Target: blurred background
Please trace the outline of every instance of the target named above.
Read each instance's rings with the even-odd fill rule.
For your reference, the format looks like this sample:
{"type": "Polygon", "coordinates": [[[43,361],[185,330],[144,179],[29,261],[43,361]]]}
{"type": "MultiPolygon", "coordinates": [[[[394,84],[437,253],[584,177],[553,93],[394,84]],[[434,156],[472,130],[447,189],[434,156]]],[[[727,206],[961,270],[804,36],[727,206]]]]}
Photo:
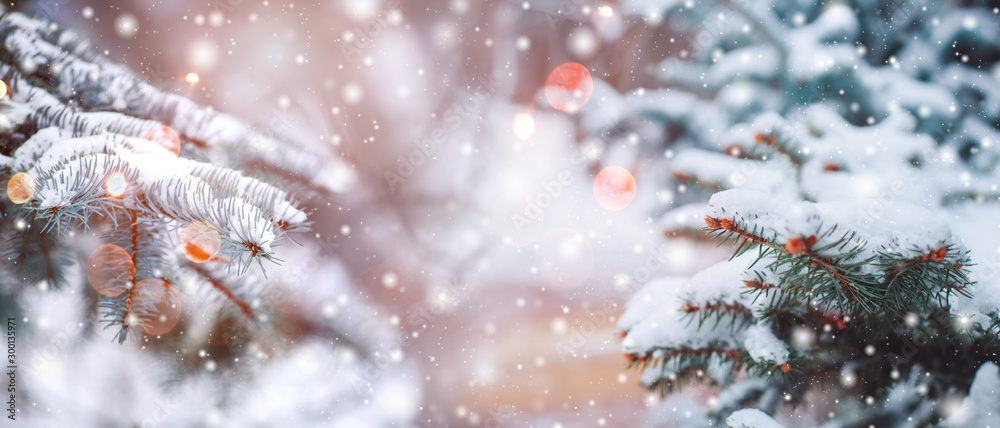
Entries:
{"type": "MultiPolygon", "coordinates": [[[[318,196],[291,183],[273,183],[296,191],[310,214],[313,228],[276,252],[285,261],[267,272],[277,285],[265,287],[265,297],[276,305],[278,338],[251,331],[245,348],[233,350],[198,325],[201,293],[181,293],[187,312],[174,336],[161,343],[208,335],[208,344],[155,353],[136,345],[99,345],[93,357],[67,351],[69,365],[112,368],[103,377],[111,389],[128,372],[164,371],[156,386],[175,399],[169,406],[191,415],[187,426],[295,426],[313,424],[344,426],[690,426],[708,423],[700,417],[718,392],[698,386],[666,399],[640,385],[640,370],[627,368],[615,324],[636,287],[656,278],[689,275],[729,256],[699,233],[707,195],[748,178],[693,155],[674,157],[676,149],[704,145],[733,156],[730,127],[769,110],[790,117],[812,103],[829,103],[855,126],[869,126],[901,107],[920,117],[918,131],[931,133],[965,161],[987,144],[969,146],[956,129],[956,106],[995,122],[1000,113],[995,42],[1000,31],[996,1],[941,2],[883,0],[759,2],[674,0],[294,0],[40,0],[13,2],[13,8],[47,17],[74,31],[154,85],[246,120],[260,131],[328,160],[334,196],[318,196]],[[911,79],[956,86],[960,100],[910,88],[911,79]],[[963,70],[974,91],[947,70],[963,70]],[[664,239],[672,235],[696,234],[703,239],[664,239]],[[135,367],[106,362],[134,358],[135,367]]],[[[45,297],[35,297],[32,316],[56,327],[85,317],[58,313],[45,297]]],[[[29,381],[38,397],[61,392],[63,404],[92,392],[63,392],[73,381],[29,381]]],[[[94,403],[92,419],[97,427],[108,409],[94,403]]]]}
{"type": "MultiPolygon", "coordinates": [[[[385,392],[403,415],[422,426],[633,426],[647,418],[646,408],[662,400],[638,385],[638,371],[627,370],[614,325],[635,279],[692,272],[722,256],[702,252],[696,257],[683,241],[664,246],[657,215],[684,197],[651,167],[665,152],[670,130],[637,117],[594,138],[584,139],[581,126],[602,127],[601,115],[558,110],[544,96],[546,78],[563,63],[581,63],[594,79],[589,112],[616,108],[610,95],[654,84],[658,63],[687,49],[655,15],[624,14],[625,5],[593,1],[369,0],[277,1],[273,0],[43,1],[16,2],[15,8],[44,15],[76,31],[152,83],[251,122],[263,132],[305,144],[344,162],[341,199],[307,198],[315,234],[278,251],[287,272],[313,262],[314,281],[339,281],[323,299],[300,295],[298,310],[331,315],[346,299],[372,307],[372,347],[406,370],[381,374],[410,378],[404,387],[385,392]],[[623,165],[634,178],[635,200],[599,200],[593,191],[595,177],[605,164],[623,165]],[[664,262],[653,272],[636,272],[655,255],[664,262]],[[374,329],[398,332],[383,341],[374,329]]],[[[680,418],[701,412],[681,397],[682,405],[663,407],[680,418]]]]}

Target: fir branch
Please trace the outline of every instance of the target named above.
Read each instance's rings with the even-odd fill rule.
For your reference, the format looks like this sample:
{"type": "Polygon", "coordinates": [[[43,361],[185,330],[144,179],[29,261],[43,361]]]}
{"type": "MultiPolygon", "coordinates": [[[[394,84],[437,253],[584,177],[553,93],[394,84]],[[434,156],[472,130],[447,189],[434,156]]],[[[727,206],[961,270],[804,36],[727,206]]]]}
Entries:
{"type": "Polygon", "coordinates": [[[715,384],[715,380],[704,376],[709,365],[727,362],[731,365],[730,371],[737,373],[745,371],[752,376],[763,376],[770,382],[782,383],[802,370],[797,367],[804,367],[806,363],[803,358],[793,354],[786,363],[777,364],[773,362],[753,360],[747,351],[740,348],[720,344],[700,347],[656,347],[646,354],[624,354],[629,368],[639,367],[645,370],[651,366],[658,366],[662,374],[648,389],[654,390],[658,389],[664,394],[674,392],[676,388],[693,380],[703,383],[715,384]],[[668,366],[677,369],[668,372],[668,366]]]}
{"type": "Polygon", "coordinates": [[[884,278],[887,302],[894,308],[913,308],[929,306],[934,299],[939,306],[947,306],[951,293],[956,293],[967,298],[973,297],[966,288],[971,283],[963,268],[971,262],[966,254],[960,254],[956,246],[951,245],[928,250],[919,258],[903,259],[894,254],[883,251],[879,252],[880,259],[875,263],[885,274],[884,278]]]}
{"type": "Polygon", "coordinates": [[[759,146],[767,147],[775,152],[785,156],[790,160],[797,170],[800,170],[806,159],[800,154],[800,150],[792,145],[791,140],[780,133],[776,131],[765,133],[759,133],[755,135],[755,143],[759,146]]]}
{"type": "Polygon", "coordinates": [[[755,405],[769,386],[768,380],[764,378],[751,376],[732,383],[724,388],[718,395],[716,402],[708,416],[714,420],[717,424],[720,423],[733,412],[742,409],[755,405]]]}
{"type": "MultiPolygon", "coordinates": [[[[765,292],[769,290],[782,289],[781,287],[768,283],[766,283],[758,279],[751,280],[744,280],[744,286],[752,290],[761,291],[765,292]]],[[[785,288],[786,290],[789,288],[785,288]]]]}
{"type": "Polygon", "coordinates": [[[722,152],[734,158],[741,159],[760,161],[763,160],[761,157],[755,154],[751,150],[747,150],[742,146],[735,144],[726,147],[722,152]]]}
{"type": "Polygon", "coordinates": [[[296,207],[290,196],[286,192],[260,180],[248,177],[237,171],[223,169],[209,165],[201,165],[192,171],[193,176],[203,179],[215,192],[216,197],[221,198],[238,196],[243,197],[246,201],[264,212],[277,227],[284,231],[304,230],[308,228],[305,214],[296,207]]]}
{"type": "MultiPolygon", "coordinates": [[[[159,280],[173,294],[172,281],[180,267],[169,238],[176,229],[198,221],[211,227],[217,234],[227,268],[243,275],[254,261],[263,269],[262,260],[279,261],[274,252],[288,232],[307,229],[310,222],[289,193],[240,171],[206,162],[198,162],[178,157],[177,141],[160,141],[160,135],[149,131],[167,129],[166,140],[171,140],[175,128],[182,149],[224,151],[236,148],[233,164],[280,172],[325,195],[336,191],[328,156],[316,156],[256,132],[244,122],[149,85],[123,66],[113,64],[85,41],[45,20],[10,11],[0,17],[0,73],[11,92],[3,101],[4,116],[13,126],[3,134],[0,162],[3,177],[23,171],[35,185],[24,205],[4,205],[3,218],[24,218],[52,249],[59,247],[76,226],[85,230],[107,224],[111,229],[102,237],[131,256],[132,268],[129,292],[97,301],[105,322],[120,329],[115,336],[121,343],[138,330],[146,331],[157,309],[135,299],[136,285],[144,280],[159,280]]],[[[188,271],[207,273],[213,280],[207,282],[230,300],[251,320],[252,308],[221,276],[200,267],[188,271]]],[[[32,256],[30,244],[11,248],[9,260],[32,256]]],[[[55,280],[62,270],[37,269],[55,280]]],[[[42,250],[38,254],[49,257],[58,252],[42,250]]],[[[9,231],[0,223],[0,233],[9,231]]]]}
{"type": "Polygon", "coordinates": [[[58,287],[64,284],[66,279],[66,267],[73,265],[70,255],[55,236],[44,231],[44,225],[27,217],[13,217],[7,216],[0,221],[0,242],[4,242],[0,250],[0,260],[4,261],[0,275],[10,280],[12,284],[16,281],[23,286],[33,286],[43,281],[52,287],[58,287]]]}
{"type": "Polygon", "coordinates": [[[996,203],[1000,202],[1000,193],[989,193],[973,191],[968,191],[963,189],[962,191],[950,192],[943,195],[941,204],[944,206],[953,206],[965,203],[974,203],[978,204],[987,203],[996,203]]]}
{"type": "Polygon", "coordinates": [[[680,309],[685,315],[690,316],[697,320],[698,328],[702,328],[705,322],[710,319],[714,319],[715,322],[713,328],[718,326],[727,317],[730,321],[730,330],[734,331],[752,321],[753,317],[752,311],[748,308],[738,303],[727,303],[720,300],[698,304],[693,304],[690,301],[681,305],[680,309]]]}
{"type": "MultiPolygon", "coordinates": [[[[715,381],[705,375],[707,367],[714,361],[720,363],[726,361],[736,365],[742,360],[742,351],[721,344],[702,347],[657,347],[645,355],[625,354],[628,368],[640,368],[644,370],[652,366],[659,366],[660,376],[651,384],[647,386],[651,390],[659,390],[662,396],[672,393],[684,385],[690,384],[694,380],[707,382],[711,384],[715,381]],[[668,373],[668,366],[673,368],[668,373]]],[[[734,366],[733,370],[740,370],[738,366],[734,366]]]]}
{"type": "Polygon", "coordinates": [[[700,228],[680,228],[676,229],[663,230],[664,236],[668,238],[683,239],[702,241],[706,241],[710,239],[700,228]]]}
{"type": "Polygon", "coordinates": [[[102,317],[105,324],[105,329],[116,327],[119,329],[115,336],[115,340],[120,344],[124,343],[129,337],[136,337],[137,331],[135,327],[128,324],[126,320],[130,304],[127,299],[132,290],[114,297],[102,296],[98,302],[98,310],[103,309],[102,317]]]}
{"type": "Polygon", "coordinates": [[[957,247],[948,246],[926,251],[924,256],[916,259],[908,258],[894,252],[883,251],[867,256],[866,243],[860,240],[856,232],[849,231],[838,234],[836,225],[819,231],[816,235],[789,238],[783,245],[764,238],[756,225],[748,232],[746,226],[728,218],[717,219],[709,216],[705,220],[710,234],[715,237],[724,236],[723,245],[731,238],[735,238],[734,257],[755,246],[761,247],[758,260],[771,260],[766,267],[770,272],[781,272],[781,283],[767,287],[753,287],[752,291],[759,294],[768,292],[791,293],[791,297],[811,296],[820,305],[837,307],[841,312],[852,313],[861,310],[868,313],[875,313],[881,310],[904,312],[933,300],[944,306],[951,293],[969,296],[966,288],[970,283],[963,267],[968,264],[968,257],[957,254],[957,247]],[[868,272],[867,266],[879,267],[877,273],[868,272]]]}
{"type": "MultiPolygon", "coordinates": [[[[6,41],[0,48],[0,58],[4,64],[0,69],[13,90],[14,101],[28,102],[30,109],[43,113],[32,118],[39,129],[54,123],[65,129],[73,129],[76,135],[93,135],[102,130],[138,137],[162,122],[176,130],[181,140],[202,148],[222,149],[234,153],[244,166],[279,171],[323,194],[330,194],[340,191],[340,184],[331,180],[330,165],[325,157],[308,153],[301,147],[292,148],[254,130],[241,121],[197,104],[176,94],[164,92],[141,80],[124,67],[111,62],[72,32],[62,33],[50,22],[13,12],[0,17],[0,36],[6,41]],[[27,75],[9,64],[20,64],[22,58],[32,58],[38,67],[27,75]],[[67,105],[75,105],[85,111],[102,111],[99,115],[69,111],[67,105]],[[249,142],[252,150],[245,149],[249,142]]],[[[335,160],[337,169],[347,167],[335,160]]]]}
{"type": "Polygon", "coordinates": [[[227,299],[231,301],[248,320],[255,320],[255,313],[249,304],[218,278],[204,268],[196,264],[190,263],[186,266],[196,273],[227,299]]]}
{"type": "Polygon", "coordinates": [[[681,184],[698,186],[708,192],[713,193],[727,189],[727,186],[720,182],[705,179],[698,177],[694,172],[675,171],[671,174],[674,181],[681,184]]]}
{"type": "Polygon", "coordinates": [[[136,303],[135,298],[138,282],[148,279],[160,280],[169,288],[173,282],[167,275],[176,269],[176,264],[170,262],[170,251],[164,240],[166,233],[161,223],[133,209],[126,209],[115,214],[111,231],[104,236],[105,240],[121,248],[131,257],[132,268],[128,291],[113,297],[102,297],[98,306],[106,311],[102,315],[107,324],[105,328],[116,326],[121,330],[115,335],[120,344],[130,337],[135,337],[145,321],[156,317],[156,309],[136,303]]]}
{"type": "MultiPolygon", "coordinates": [[[[57,233],[62,233],[78,223],[87,229],[91,215],[112,216],[115,210],[123,208],[122,195],[116,196],[111,195],[106,187],[110,178],[118,173],[127,181],[133,181],[137,175],[136,171],[120,160],[104,154],[94,154],[73,159],[63,160],[50,169],[42,172],[36,179],[37,191],[23,207],[35,212],[36,217],[47,221],[42,231],[53,230],[57,233]]],[[[125,192],[132,190],[126,188],[125,192]]]]}
{"type": "Polygon", "coordinates": [[[733,239],[733,245],[736,249],[734,250],[730,260],[742,254],[753,247],[759,245],[773,245],[773,241],[762,236],[763,230],[759,230],[756,224],[751,230],[747,230],[744,225],[727,218],[714,218],[706,216],[705,220],[709,236],[713,239],[721,237],[725,238],[717,245],[721,246],[733,239]]]}

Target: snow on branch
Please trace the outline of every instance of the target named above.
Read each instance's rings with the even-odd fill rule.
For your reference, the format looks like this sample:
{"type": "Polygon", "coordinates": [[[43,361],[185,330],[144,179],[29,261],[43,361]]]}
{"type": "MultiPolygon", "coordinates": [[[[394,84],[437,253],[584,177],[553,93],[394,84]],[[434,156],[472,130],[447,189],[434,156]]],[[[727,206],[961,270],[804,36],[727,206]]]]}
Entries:
{"type": "Polygon", "coordinates": [[[54,125],[82,136],[111,132],[139,138],[164,124],[176,132],[181,141],[195,149],[227,150],[236,155],[237,166],[252,167],[269,166],[297,182],[306,183],[324,193],[342,192],[350,185],[351,174],[343,163],[331,155],[321,156],[305,152],[304,146],[289,150],[289,144],[255,131],[248,125],[230,116],[199,105],[179,95],[164,92],[143,81],[125,67],[108,61],[75,33],[61,30],[54,24],[11,11],[0,18],[0,36],[4,41],[0,56],[4,63],[0,71],[11,88],[15,123],[29,123],[38,128],[54,125]],[[78,109],[96,112],[74,111],[78,109]]]}
{"type": "MultiPolygon", "coordinates": [[[[777,282],[769,282],[779,293],[795,288],[794,293],[817,299],[820,304],[832,305],[845,312],[908,311],[931,302],[946,305],[952,293],[970,297],[965,289],[971,282],[964,267],[969,264],[968,252],[944,221],[928,210],[907,202],[866,200],[823,203],[798,202],[789,203],[758,192],[746,190],[731,190],[715,194],[710,201],[706,221],[710,232],[737,239],[737,254],[755,246],[762,247],[757,260],[767,260],[766,270],[780,274],[777,282]]],[[[758,293],[769,287],[756,287],[758,293]]]]}
{"type": "MultiPolygon", "coordinates": [[[[310,148],[279,141],[234,118],[148,84],[126,67],[113,63],[77,35],[43,19],[9,11],[0,17],[0,77],[9,89],[9,96],[1,99],[3,141],[0,150],[0,172],[13,210],[1,226],[4,237],[31,234],[38,243],[57,247],[77,229],[102,231],[105,244],[93,250],[86,264],[87,281],[102,296],[99,304],[108,327],[117,327],[119,342],[143,332],[155,336],[168,333],[181,315],[179,295],[175,289],[181,278],[213,288],[251,322],[256,314],[250,303],[261,290],[238,285],[258,282],[250,278],[231,282],[219,268],[244,276],[254,263],[264,272],[264,261],[280,262],[274,250],[293,232],[308,229],[308,217],[289,192],[264,181],[261,176],[277,176],[312,192],[329,195],[345,190],[350,183],[350,169],[334,156],[311,152],[310,148]]],[[[39,255],[22,253],[38,249],[26,238],[3,250],[8,260],[23,260],[28,271],[44,266],[45,279],[60,280],[62,253],[50,248],[39,255]]]]}

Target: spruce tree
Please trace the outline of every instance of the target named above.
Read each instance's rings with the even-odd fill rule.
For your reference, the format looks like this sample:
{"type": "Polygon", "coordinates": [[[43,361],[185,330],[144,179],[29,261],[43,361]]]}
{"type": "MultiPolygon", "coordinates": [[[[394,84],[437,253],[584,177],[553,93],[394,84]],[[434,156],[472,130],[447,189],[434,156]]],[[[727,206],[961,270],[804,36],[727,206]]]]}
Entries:
{"type": "Polygon", "coordinates": [[[0,7],[0,181],[6,185],[0,205],[0,310],[17,328],[17,414],[10,419],[34,426],[206,426],[307,426],[342,423],[378,425],[405,423],[412,413],[404,403],[404,414],[372,411],[387,405],[378,393],[387,385],[405,399],[413,388],[403,387],[413,367],[395,365],[399,356],[382,344],[397,343],[396,332],[376,319],[374,309],[348,298],[353,292],[345,271],[331,255],[329,238],[285,246],[310,228],[309,209],[301,200],[337,202],[353,174],[345,162],[305,144],[290,141],[147,82],[145,77],[109,60],[85,38],[48,20],[0,7]]]}
{"type": "MultiPolygon", "coordinates": [[[[659,86],[623,95],[612,101],[624,107],[609,123],[627,126],[628,117],[642,116],[669,129],[666,154],[655,165],[668,172],[677,204],[661,220],[666,237],[720,246],[732,256],[689,277],[667,277],[638,285],[618,323],[628,364],[643,371],[642,384],[665,395],[696,382],[715,386],[708,410],[712,421],[735,427],[779,426],[768,414],[793,426],[983,426],[1000,424],[997,390],[1000,358],[1000,291],[996,218],[1000,214],[997,88],[997,8],[916,2],[860,1],[826,4],[723,1],[697,5],[651,2],[633,7],[637,16],[673,22],[701,22],[703,26],[675,26],[684,54],[658,65],[659,86]]],[[[592,136],[606,136],[598,105],[585,112],[592,136]]]]}

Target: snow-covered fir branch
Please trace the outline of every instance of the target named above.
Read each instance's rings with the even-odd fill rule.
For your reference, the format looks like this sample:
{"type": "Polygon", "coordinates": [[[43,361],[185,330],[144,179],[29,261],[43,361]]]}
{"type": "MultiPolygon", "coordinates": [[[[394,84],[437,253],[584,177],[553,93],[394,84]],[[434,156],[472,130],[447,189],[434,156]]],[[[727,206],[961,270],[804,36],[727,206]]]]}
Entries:
{"type": "Polygon", "coordinates": [[[968,391],[976,369],[997,363],[1000,302],[994,223],[982,221],[1000,212],[1000,167],[998,163],[995,58],[982,52],[996,52],[997,19],[989,10],[925,3],[885,18],[854,12],[876,8],[892,12],[888,2],[859,1],[825,6],[720,1],[692,8],[685,2],[629,2],[629,11],[641,19],[702,19],[706,26],[690,35],[695,42],[685,59],[671,58],[660,64],[658,77],[665,89],[645,89],[622,95],[608,89],[582,112],[593,136],[636,115],[679,129],[658,168],[666,169],[678,193],[674,209],[665,213],[661,222],[666,238],[732,246],[733,257],[689,277],[656,279],[636,290],[618,324],[629,363],[644,368],[643,384],[669,392],[699,380],[721,388],[711,416],[730,426],[779,426],[762,412],[739,409],[754,406],[773,416],[804,403],[830,409],[832,417],[811,414],[809,423],[825,426],[863,426],[909,420],[917,427],[938,422],[951,411],[939,398],[953,390],[968,391]],[[840,399],[840,405],[808,401],[809,390],[840,399]],[[908,388],[904,383],[910,370],[927,375],[908,388]],[[963,362],[940,366],[937,359],[959,354],[963,362]],[[904,349],[916,340],[924,346],[915,358],[904,349]],[[976,54],[950,56],[954,50],[976,54]]]}

